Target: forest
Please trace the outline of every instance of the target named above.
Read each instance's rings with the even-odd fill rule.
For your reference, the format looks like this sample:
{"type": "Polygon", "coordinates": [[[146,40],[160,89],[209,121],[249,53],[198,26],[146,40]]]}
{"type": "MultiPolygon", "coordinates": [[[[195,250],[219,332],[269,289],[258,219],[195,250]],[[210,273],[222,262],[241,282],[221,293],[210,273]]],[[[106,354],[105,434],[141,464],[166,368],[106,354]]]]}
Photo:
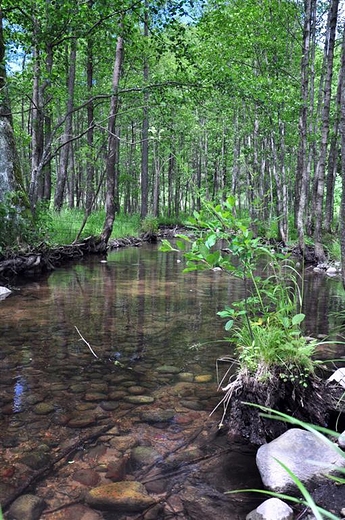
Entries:
{"type": "MultiPolygon", "coordinates": [[[[283,242],[296,241],[302,253],[308,244],[313,244],[317,261],[324,261],[327,254],[326,245],[334,240],[345,245],[342,223],[345,219],[345,191],[342,187],[345,177],[345,41],[343,2],[337,0],[141,0],[83,0],[59,2],[55,0],[1,0],[0,76],[0,197],[2,221],[34,219],[44,211],[60,213],[63,208],[80,209],[88,216],[99,209],[105,212],[101,239],[106,245],[111,235],[118,215],[129,216],[134,214],[177,221],[201,207],[203,200],[220,201],[234,195],[238,212],[247,216],[256,234],[274,237],[283,242]]],[[[3,223],[1,231],[1,248],[9,236],[3,223]]]]}

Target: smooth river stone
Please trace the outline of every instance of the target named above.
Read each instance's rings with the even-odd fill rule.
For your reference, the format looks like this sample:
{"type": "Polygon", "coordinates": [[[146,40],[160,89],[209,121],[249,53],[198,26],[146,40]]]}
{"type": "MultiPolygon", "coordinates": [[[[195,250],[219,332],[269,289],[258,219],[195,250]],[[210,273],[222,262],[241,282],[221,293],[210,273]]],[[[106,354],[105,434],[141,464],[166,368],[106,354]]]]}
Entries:
{"type": "Polygon", "coordinates": [[[84,399],[86,401],[104,401],[107,399],[107,395],[103,393],[97,392],[89,392],[85,394],[84,399]]]}
{"type": "Polygon", "coordinates": [[[106,411],[112,411],[118,408],[119,406],[119,402],[117,401],[104,401],[100,403],[101,408],[106,411]]]}
{"type": "Polygon", "coordinates": [[[194,378],[194,377],[193,373],[187,372],[182,372],[178,374],[178,378],[180,381],[189,382],[193,382],[194,378]]]}
{"type": "Polygon", "coordinates": [[[123,510],[137,512],[142,511],[151,506],[155,503],[155,500],[147,494],[145,487],[141,483],[134,481],[121,481],[105,485],[100,486],[92,489],[87,493],[85,498],[87,503],[90,505],[100,509],[106,509],[123,510]]]}
{"type": "Polygon", "coordinates": [[[131,461],[137,465],[142,466],[154,463],[162,458],[160,454],[152,447],[148,446],[137,446],[132,449],[131,454],[131,461]]]}
{"type": "Polygon", "coordinates": [[[156,371],[163,374],[175,374],[180,373],[180,369],[178,367],[174,366],[166,365],[164,365],[157,368],[156,371]]]}
{"type": "Polygon", "coordinates": [[[108,395],[109,400],[119,400],[123,398],[123,397],[127,395],[127,392],[125,391],[119,390],[115,391],[111,391],[108,395]]]}
{"type": "Polygon", "coordinates": [[[126,395],[128,396],[124,397],[124,401],[125,401],[132,404],[139,404],[137,405],[144,404],[150,404],[154,402],[155,400],[153,397],[144,395],[126,395]]]}
{"type": "Polygon", "coordinates": [[[146,389],[141,386],[137,386],[136,385],[128,387],[128,392],[133,395],[142,395],[145,390],[146,389]]]}
{"type": "Polygon", "coordinates": [[[42,402],[37,404],[36,404],[33,409],[34,413],[38,415],[46,415],[56,410],[53,404],[49,403],[42,402]]]}
{"type": "Polygon", "coordinates": [[[211,382],[213,378],[211,374],[201,374],[203,375],[199,375],[195,376],[194,381],[198,383],[202,383],[211,382]]]}
{"type": "Polygon", "coordinates": [[[157,410],[147,411],[141,412],[140,417],[143,422],[154,423],[166,422],[169,421],[174,418],[175,412],[176,411],[172,409],[160,410],[155,409],[157,410]]]}
{"type": "Polygon", "coordinates": [[[77,416],[71,419],[67,424],[68,427],[73,428],[81,428],[93,425],[96,421],[95,416],[92,416],[84,415],[82,416],[77,416]]]}

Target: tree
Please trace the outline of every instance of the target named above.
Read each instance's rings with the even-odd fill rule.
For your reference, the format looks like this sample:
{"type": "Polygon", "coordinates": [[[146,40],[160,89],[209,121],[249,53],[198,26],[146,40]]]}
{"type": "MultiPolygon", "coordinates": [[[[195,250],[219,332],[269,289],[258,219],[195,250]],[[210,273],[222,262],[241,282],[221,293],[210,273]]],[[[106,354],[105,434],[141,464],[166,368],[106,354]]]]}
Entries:
{"type": "Polygon", "coordinates": [[[116,121],[119,105],[119,97],[118,95],[121,69],[123,58],[123,49],[124,43],[123,36],[119,34],[117,39],[112,82],[112,92],[109,116],[108,119],[108,144],[106,162],[106,215],[101,237],[101,243],[105,249],[112,232],[116,211],[115,196],[115,189],[116,185],[115,168],[118,150],[118,137],[116,134],[116,121]]]}
{"type": "Polygon", "coordinates": [[[3,23],[2,10],[0,5],[0,202],[5,202],[8,195],[18,190],[22,191],[22,199],[24,193],[19,162],[14,137],[12,126],[12,118],[7,90],[5,51],[5,45],[3,33],[3,23]]]}

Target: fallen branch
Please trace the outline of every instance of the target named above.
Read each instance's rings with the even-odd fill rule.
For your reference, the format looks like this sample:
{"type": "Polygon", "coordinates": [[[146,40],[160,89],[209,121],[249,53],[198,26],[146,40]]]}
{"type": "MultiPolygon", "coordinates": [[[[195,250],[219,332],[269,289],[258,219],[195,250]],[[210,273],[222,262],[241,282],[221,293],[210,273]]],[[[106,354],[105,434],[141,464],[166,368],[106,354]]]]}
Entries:
{"type": "Polygon", "coordinates": [[[75,328],[77,331],[80,337],[85,343],[87,345],[91,352],[94,356],[95,358],[99,359],[99,358],[92,348],[91,346],[85,339],[81,334],[78,328],[75,325],[75,328]]]}

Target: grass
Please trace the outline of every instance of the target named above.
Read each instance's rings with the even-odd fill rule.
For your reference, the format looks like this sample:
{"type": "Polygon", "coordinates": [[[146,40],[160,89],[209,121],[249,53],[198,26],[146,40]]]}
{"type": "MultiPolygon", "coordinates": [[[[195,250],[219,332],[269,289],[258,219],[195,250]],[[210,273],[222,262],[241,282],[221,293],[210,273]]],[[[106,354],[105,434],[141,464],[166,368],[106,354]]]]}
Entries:
{"type": "MultiPolygon", "coordinates": [[[[52,210],[47,211],[40,214],[38,219],[41,226],[45,241],[52,245],[60,245],[71,244],[75,239],[84,219],[84,214],[83,210],[75,209],[64,209],[59,213],[52,210]]],[[[120,215],[116,216],[113,232],[111,238],[115,239],[133,236],[138,236],[140,231],[140,218],[138,214],[132,215],[120,215]]],[[[81,236],[81,239],[93,235],[99,235],[102,231],[105,215],[103,209],[92,213],[89,217],[81,236]]]]}

